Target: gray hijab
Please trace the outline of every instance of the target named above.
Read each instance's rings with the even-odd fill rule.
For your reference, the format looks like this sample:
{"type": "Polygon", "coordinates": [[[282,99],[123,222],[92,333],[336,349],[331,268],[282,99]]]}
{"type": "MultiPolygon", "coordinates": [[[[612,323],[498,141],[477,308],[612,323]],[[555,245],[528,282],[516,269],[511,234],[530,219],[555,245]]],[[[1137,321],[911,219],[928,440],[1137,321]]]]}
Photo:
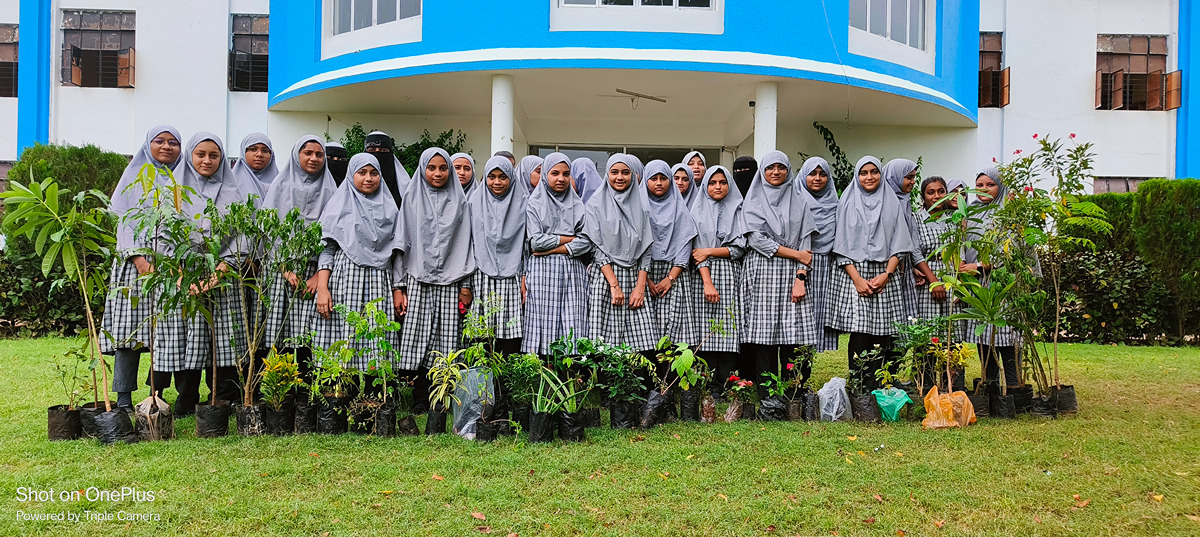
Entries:
{"type": "Polygon", "coordinates": [[[185,156],[182,145],[183,141],[178,131],[173,127],[166,125],[159,125],[152,128],[147,132],[145,141],[140,151],[136,152],[125,169],[112,195],[110,206],[112,210],[120,220],[116,230],[117,248],[118,252],[126,252],[141,247],[137,237],[137,223],[133,215],[128,214],[140,204],[144,190],[134,185],[143,166],[150,164],[157,167],[156,182],[164,184],[168,181],[165,177],[164,168],[174,173],[185,156]],[[151,152],[151,141],[163,133],[169,133],[181,144],[179,157],[173,162],[164,165],[154,158],[151,152]]]}
{"type": "Polygon", "coordinates": [[[449,167],[455,182],[458,182],[458,178],[456,172],[454,172],[454,162],[461,158],[467,159],[470,164],[472,176],[468,183],[462,187],[464,192],[469,194],[475,187],[478,184],[474,158],[466,153],[456,153],[450,156],[449,167]]]}
{"type": "Polygon", "coordinates": [[[503,194],[497,195],[485,184],[478,185],[468,195],[475,262],[482,273],[494,278],[511,278],[520,273],[522,267],[526,209],[528,198],[525,193],[525,187],[515,176],[514,168],[509,160],[502,156],[493,156],[487,161],[483,170],[483,181],[495,170],[499,170],[509,178],[509,187],[503,194]]]}
{"type": "Polygon", "coordinates": [[[907,252],[916,252],[918,247],[904,227],[904,216],[900,213],[905,209],[892,191],[881,180],[879,186],[872,192],[865,191],[859,180],[859,171],[867,164],[873,164],[882,171],[882,165],[876,157],[866,156],[859,160],[856,166],[851,184],[845,191],[838,204],[835,238],[833,252],[855,262],[874,261],[886,262],[891,256],[907,252]]]}
{"type": "Polygon", "coordinates": [[[911,236],[914,244],[920,245],[920,238],[918,224],[912,208],[910,193],[903,192],[902,188],[904,177],[916,169],[916,163],[906,159],[893,159],[883,166],[882,172],[883,178],[896,196],[900,204],[904,222],[911,236]]]}
{"type": "Polygon", "coordinates": [[[265,134],[257,133],[251,133],[244,138],[241,143],[237,162],[233,165],[232,172],[247,193],[257,195],[260,199],[264,198],[272,183],[279,173],[276,156],[272,142],[265,134]],[[271,159],[265,168],[258,171],[253,170],[245,161],[245,153],[248,148],[257,144],[265,144],[271,151],[271,159]]]}
{"type": "Polygon", "coordinates": [[[543,159],[535,155],[527,155],[520,160],[516,166],[515,170],[516,176],[512,179],[522,181],[527,187],[527,194],[531,194],[537,190],[537,186],[531,184],[531,173],[543,164],[543,159]]]}
{"type": "MultiPolygon", "coordinates": [[[[627,163],[633,172],[635,177],[635,184],[640,184],[644,176],[644,166],[641,160],[632,154],[628,154],[624,155],[628,158],[628,163],[627,163]]],[[[612,160],[610,156],[610,162],[612,160]]]]}
{"type": "Polygon", "coordinates": [[[454,285],[477,269],[472,249],[472,227],[466,197],[452,169],[448,170],[449,178],[441,188],[434,188],[423,175],[432,158],[439,156],[444,159],[449,167],[452,161],[444,149],[434,147],[425,150],[420,157],[417,169],[420,173],[409,185],[403,196],[404,201],[401,213],[403,237],[404,265],[406,273],[422,283],[437,285],[454,285]]]}
{"type": "Polygon", "coordinates": [[[701,184],[693,187],[698,190],[697,199],[690,211],[696,223],[698,232],[695,242],[695,248],[716,248],[729,246],[744,247],[746,242],[740,227],[742,218],[742,204],[743,198],[740,191],[733,182],[731,173],[722,166],[714,166],[707,169],[701,184]],[[714,200],[708,193],[709,183],[717,172],[722,173],[729,184],[727,195],[720,201],[714,200]]]}
{"type": "MultiPolygon", "coordinates": [[[[183,213],[188,217],[193,219],[203,214],[210,199],[219,210],[224,211],[230,204],[245,202],[249,194],[246,186],[240,185],[227,164],[226,155],[222,141],[216,134],[201,132],[193,136],[186,146],[185,163],[177,178],[181,186],[190,188],[195,191],[183,205],[183,213]],[[210,141],[216,144],[221,155],[216,171],[209,177],[202,176],[194,167],[191,156],[197,146],[206,141],[210,141]]],[[[238,237],[226,237],[219,256],[226,259],[241,252],[238,237]]],[[[208,234],[211,230],[211,222],[206,218],[198,218],[197,223],[202,234],[208,234]]]]}
{"type": "Polygon", "coordinates": [[[649,203],[645,198],[644,189],[639,183],[638,170],[634,169],[635,160],[631,155],[615,154],[608,159],[606,171],[620,161],[635,172],[630,186],[620,193],[614,190],[609,182],[605,181],[599,191],[589,200],[584,221],[584,234],[606,255],[616,264],[623,267],[634,267],[651,246],[653,234],[649,216],[649,203]]]}
{"type": "Polygon", "coordinates": [[[298,208],[305,221],[310,224],[319,220],[325,206],[337,190],[337,186],[329,169],[327,160],[318,172],[310,175],[299,164],[299,153],[307,143],[319,143],[324,151],[324,145],[320,137],[313,135],[307,135],[300,138],[293,147],[284,170],[278,175],[269,188],[263,201],[263,207],[277,210],[281,219],[293,208],[298,208]]]}
{"type": "Polygon", "coordinates": [[[395,202],[381,177],[377,188],[372,194],[364,194],[355,187],[353,175],[368,164],[378,170],[378,161],[375,156],[365,153],[353,155],[348,164],[346,178],[326,205],[320,218],[324,240],[335,242],[352,262],[360,266],[379,269],[388,268],[394,251],[402,252],[401,239],[402,222],[395,202]]]}
{"type": "MultiPolygon", "coordinates": [[[[692,251],[692,240],[697,236],[697,226],[689,211],[687,204],[674,183],[673,170],[668,169],[668,164],[661,160],[654,160],[647,164],[646,171],[648,178],[658,174],[666,176],[669,188],[663,196],[657,197],[650,193],[648,186],[649,180],[644,181],[645,194],[648,202],[649,215],[653,240],[651,251],[652,261],[674,261],[683,250],[692,251]]],[[[693,184],[688,192],[693,192],[697,187],[693,184]]]]}
{"type": "MultiPolygon", "coordinates": [[[[675,183],[674,176],[677,172],[681,170],[688,174],[688,190],[686,194],[679,193],[689,209],[695,203],[699,196],[697,192],[700,187],[701,182],[691,180],[692,176],[692,171],[690,167],[682,163],[671,167],[669,178],[673,187],[678,191],[678,187],[675,183]]],[[[701,181],[704,180],[702,175],[701,181]]]]}
{"type": "Polygon", "coordinates": [[[965,183],[960,179],[955,178],[951,178],[946,181],[947,193],[953,192],[955,189],[960,188],[965,189],[966,187],[965,183]]]}
{"type": "Polygon", "coordinates": [[[704,175],[699,180],[695,179],[689,164],[691,159],[694,157],[699,157],[706,168],[707,168],[706,160],[703,154],[698,151],[691,151],[685,155],[680,164],[684,165],[693,181],[694,186],[702,183],[706,184],[707,169],[704,175]]]}
{"type": "Polygon", "coordinates": [[[593,194],[601,188],[604,178],[597,170],[594,162],[590,158],[582,157],[575,160],[571,163],[571,175],[575,180],[576,185],[582,201],[586,204],[593,194]]]}
{"type": "MultiPolygon", "coordinates": [[[[543,179],[533,190],[529,197],[526,208],[526,235],[547,234],[569,236],[576,236],[582,229],[585,210],[584,204],[576,191],[568,186],[562,193],[552,192],[543,179]]],[[[568,162],[567,157],[561,153],[552,153],[546,157],[545,162],[549,162],[551,168],[561,162],[568,162]]],[[[528,176],[521,176],[520,164],[515,172],[522,178],[524,184],[528,184],[528,176]]],[[[521,164],[527,162],[528,156],[522,159],[521,164]]],[[[538,160],[537,165],[542,165],[542,160],[535,156],[538,160]]],[[[530,166],[530,170],[538,166],[530,166]]]]}
{"type": "Polygon", "coordinates": [[[782,246],[799,249],[804,245],[804,240],[817,232],[812,214],[805,198],[790,182],[792,178],[789,159],[782,151],[772,150],[763,157],[743,203],[743,233],[762,232],[782,246]],[[778,186],[769,184],[765,178],[765,168],[778,163],[788,168],[785,181],[778,186]]]}
{"type": "Polygon", "coordinates": [[[817,233],[813,240],[812,251],[818,254],[827,254],[832,251],[836,226],[838,198],[831,174],[831,168],[826,160],[820,157],[811,157],[805,161],[795,179],[797,187],[805,198],[812,213],[817,233]],[[821,191],[814,192],[809,188],[806,177],[818,168],[822,169],[830,177],[825,186],[821,191]]]}

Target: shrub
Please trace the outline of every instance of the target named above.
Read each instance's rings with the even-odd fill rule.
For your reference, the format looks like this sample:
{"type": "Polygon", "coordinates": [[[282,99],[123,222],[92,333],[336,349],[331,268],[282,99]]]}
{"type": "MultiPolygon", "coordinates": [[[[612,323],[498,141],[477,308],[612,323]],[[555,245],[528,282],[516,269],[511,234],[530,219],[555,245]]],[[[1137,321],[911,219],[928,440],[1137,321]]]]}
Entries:
{"type": "Polygon", "coordinates": [[[111,195],[129,161],[127,157],[120,154],[104,150],[94,145],[77,146],[36,144],[25,149],[20,158],[8,173],[8,179],[26,184],[31,183],[30,172],[33,171],[33,182],[39,182],[49,177],[55,178],[61,190],[80,192],[92,189],[98,190],[107,196],[111,195]]]}
{"type": "Polygon", "coordinates": [[[1134,197],[1132,220],[1141,254],[1161,275],[1164,286],[1174,295],[1177,335],[1181,340],[1188,335],[1188,329],[1195,324],[1196,309],[1200,304],[1200,256],[1195,252],[1200,240],[1200,181],[1155,179],[1142,183],[1134,197]]]}

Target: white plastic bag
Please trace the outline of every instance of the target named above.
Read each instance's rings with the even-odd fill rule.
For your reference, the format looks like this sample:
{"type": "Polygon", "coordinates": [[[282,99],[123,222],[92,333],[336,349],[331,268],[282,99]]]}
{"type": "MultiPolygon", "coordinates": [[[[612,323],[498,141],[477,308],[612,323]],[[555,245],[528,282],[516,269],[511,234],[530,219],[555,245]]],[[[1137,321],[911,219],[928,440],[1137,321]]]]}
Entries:
{"type": "Polygon", "coordinates": [[[477,368],[467,370],[457,384],[455,391],[455,397],[458,401],[452,401],[453,423],[453,429],[454,433],[465,439],[474,440],[476,433],[476,424],[485,411],[484,406],[486,401],[488,413],[495,403],[494,375],[491,369],[477,368]]]}
{"type": "Polygon", "coordinates": [[[850,407],[850,400],[846,388],[846,379],[835,377],[818,390],[820,413],[820,421],[848,421],[852,419],[852,413],[850,407]]]}

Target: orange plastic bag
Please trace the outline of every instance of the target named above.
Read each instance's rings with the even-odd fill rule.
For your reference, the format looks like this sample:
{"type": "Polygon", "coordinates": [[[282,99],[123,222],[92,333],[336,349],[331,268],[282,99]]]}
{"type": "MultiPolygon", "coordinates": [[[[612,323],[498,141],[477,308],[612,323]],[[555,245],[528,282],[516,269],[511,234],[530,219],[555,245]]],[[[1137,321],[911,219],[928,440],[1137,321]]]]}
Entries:
{"type": "Polygon", "coordinates": [[[924,398],[924,403],[927,415],[922,421],[923,427],[929,429],[960,427],[976,422],[976,416],[972,405],[965,392],[959,391],[948,394],[943,393],[939,394],[937,386],[933,386],[924,398]]]}

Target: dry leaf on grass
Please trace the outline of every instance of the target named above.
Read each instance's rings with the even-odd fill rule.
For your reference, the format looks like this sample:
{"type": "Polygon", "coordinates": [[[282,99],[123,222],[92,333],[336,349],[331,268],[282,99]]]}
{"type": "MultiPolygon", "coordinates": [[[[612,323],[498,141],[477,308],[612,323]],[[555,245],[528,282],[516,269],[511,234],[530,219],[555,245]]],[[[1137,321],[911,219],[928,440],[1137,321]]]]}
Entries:
{"type": "Polygon", "coordinates": [[[437,474],[433,474],[432,477],[432,479],[440,481],[444,481],[444,477],[437,474]]]}
{"type": "Polygon", "coordinates": [[[939,520],[934,522],[934,525],[939,529],[943,527],[945,523],[945,520],[939,520]]]}
{"type": "Polygon", "coordinates": [[[490,526],[479,526],[474,529],[477,531],[484,534],[491,534],[493,530],[490,526]]]}
{"type": "Polygon", "coordinates": [[[486,520],[486,516],[483,514],[479,512],[473,512],[472,511],[471,516],[479,520],[486,520]]]}
{"type": "Polygon", "coordinates": [[[873,498],[880,503],[883,503],[883,500],[881,496],[882,495],[876,494],[872,496],[874,497],[873,498]]]}
{"type": "Polygon", "coordinates": [[[863,520],[863,523],[868,525],[873,524],[877,521],[876,520],[873,516],[863,520]]]}

